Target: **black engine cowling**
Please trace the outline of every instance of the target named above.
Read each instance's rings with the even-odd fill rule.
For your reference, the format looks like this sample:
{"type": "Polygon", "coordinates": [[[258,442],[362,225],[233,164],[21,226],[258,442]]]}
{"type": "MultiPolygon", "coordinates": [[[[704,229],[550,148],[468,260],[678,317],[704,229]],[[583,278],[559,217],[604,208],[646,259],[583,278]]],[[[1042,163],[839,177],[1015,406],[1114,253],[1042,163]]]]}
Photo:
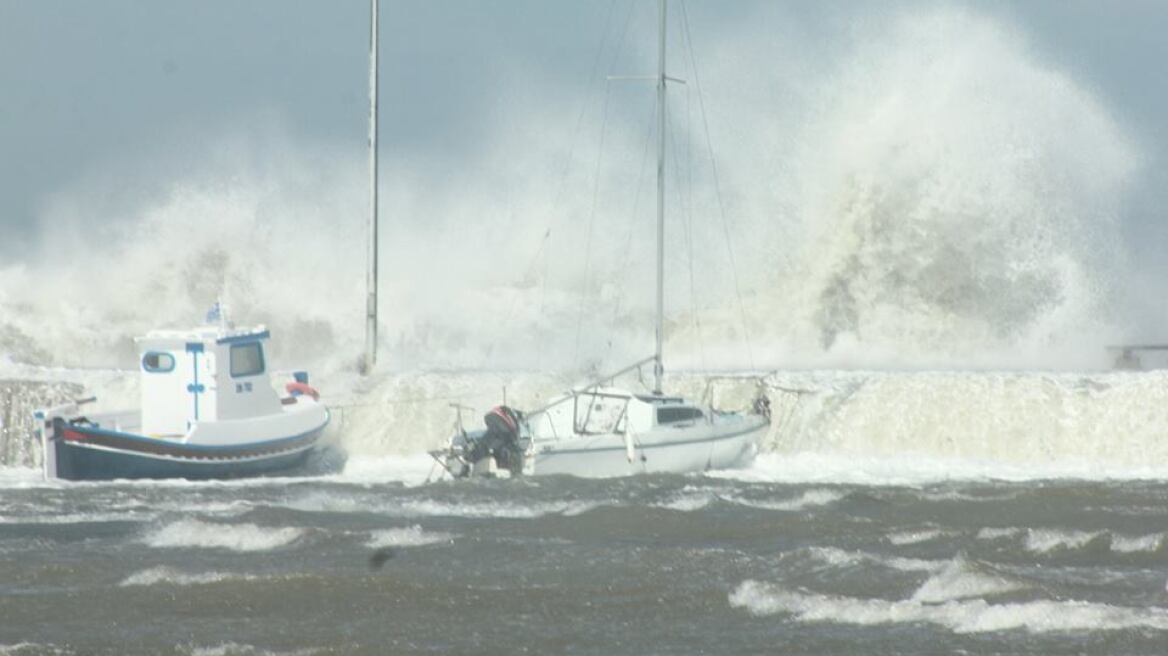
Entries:
{"type": "Polygon", "coordinates": [[[497,406],[484,416],[484,422],[487,428],[487,432],[475,440],[469,454],[469,462],[474,463],[493,455],[497,465],[510,471],[512,475],[518,475],[522,473],[524,461],[524,450],[520,444],[520,427],[523,414],[507,406],[497,406]]]}

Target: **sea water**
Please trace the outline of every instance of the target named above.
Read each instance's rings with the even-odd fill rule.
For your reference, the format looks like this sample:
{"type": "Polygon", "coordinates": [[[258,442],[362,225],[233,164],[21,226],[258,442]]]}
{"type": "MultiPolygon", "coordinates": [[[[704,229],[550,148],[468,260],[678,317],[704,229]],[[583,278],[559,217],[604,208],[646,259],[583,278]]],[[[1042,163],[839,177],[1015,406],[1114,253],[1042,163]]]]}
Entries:
{"type": "Polygon", "coordinates": [[[736,653],[1161,653],[1168,635],[1168,510],[1168,490],[1163,483],[1137,480],[945,480],[869,484],[785,481],[782,457],[771,455],[744,471],[597,481],[562,479],[420,483],[427,463],[407,460],[385,468],[380,481],[339,476],[226,483],[45,484],[29,472],[5,470],[0,535],[0,645],[10,654],[736,653]],[[389,558],[375,568],[370,559],[379,552],[389,558]]]}

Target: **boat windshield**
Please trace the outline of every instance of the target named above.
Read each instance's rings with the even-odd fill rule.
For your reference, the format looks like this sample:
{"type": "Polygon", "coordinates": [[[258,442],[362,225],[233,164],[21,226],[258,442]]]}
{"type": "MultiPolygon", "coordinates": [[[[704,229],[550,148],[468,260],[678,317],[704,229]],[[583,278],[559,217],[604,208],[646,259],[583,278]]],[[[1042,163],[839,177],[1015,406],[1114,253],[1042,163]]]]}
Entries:
{"type": "Polygon", "coordinates": [[[698,408],[683,406],[675,406],[673,407],[661,407],[657,409],[657,424],[665,424],[687,422],[702,419],[704,416],[703,412],[698,408]]]}
{"type": "Polygon", "coordinates": [[[260,342],[250,342],[248,343],[232,345],[230,351],[230,369],[232,377],[241,377],[258,375],[264,372],[264,366],[262,348],[260,342]]]}

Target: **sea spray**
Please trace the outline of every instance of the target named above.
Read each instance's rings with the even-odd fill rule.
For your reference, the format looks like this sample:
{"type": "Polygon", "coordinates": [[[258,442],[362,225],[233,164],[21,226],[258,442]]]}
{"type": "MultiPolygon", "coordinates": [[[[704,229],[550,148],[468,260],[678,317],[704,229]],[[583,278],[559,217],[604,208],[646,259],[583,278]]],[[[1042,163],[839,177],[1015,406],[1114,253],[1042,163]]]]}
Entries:
{"type": "MultiPolygon", "coordinates": [[[[1070,366],[1101,363],[1100,345],[1116,334],[1102,317],[1123,285],[1119,214],[1141,160],[1133,139],[1076,75],[1039,60],[1024,35],[970,9],[948,7],[885,14],[839,34],[833,49],[800,51],[764,38],[697,43],[714,138],[734,126],[756,136],[711,144],[724,176],[716,189],[709,165],[691,162],[686,175],[699,188],[668,195],[667,355],[673,367],[887,365],[1070,366]],[[743,49],[779,55],[790,65],[750,73],[757,103],[733,102],[743,49]]],[[[0,266],[0,347],[13,357],[44,363],[130,366],[133,336],[151,327],[187,325],[222,298],[240,322],[270,324],[277,355],[337,376],[353,369],[362,341],[364,174],[362,158],[276,130],[245,131],[236,126],[186,154],[185,178],[142,181],[149,188],[113,210],[102,201],[108,192],[79,185],[62,189],[46,205],[41,240],[24,261],[0,266]]],[[[572,152],[575,112],[551,100],[515,121],[548,138],[531,140],[528,131],[483,131],[496,137],[473,147],[467,166],[432,177],[392,159],[383,167],[384,365],[395,370],[462,367],[569,371],[617,366],[649,349],[652,332],[652,204],[635,200],[645,130],[638,113],[612,114],[599,181],[550,164],[572,152]],[[586,230],[596,243],[585,256],[586,230]]],[[[597,107],[588,106],[583,133],[600,128],[597,107]]]]}
{"type": "Polygon", "coordinates": [[[1059,366],[1092,362],[1093,352],[1066,351],[1063,346],[1084,345],[1109,334],[1104,316],[1123,273],[1119,247],[1119,215],[1139,158],[1132,141],[1100,102],[1069,73],[1043,64],[1031,53],[1024,35],[966,9],[944,8],[894,15],[879,33],[859,32],[848,60],[825,81],[798,159],[804,205],[796,210],[805,227],[795,270],[781,271],[769,317],[791,317],[796,331],[813,330],[824,350],[844,349],[854,360],[876,363],[883,358],[939,363],[956,357],[966,362],[992,354],[1037,365],[1036,353],[1059,354],[1059,366]]]}

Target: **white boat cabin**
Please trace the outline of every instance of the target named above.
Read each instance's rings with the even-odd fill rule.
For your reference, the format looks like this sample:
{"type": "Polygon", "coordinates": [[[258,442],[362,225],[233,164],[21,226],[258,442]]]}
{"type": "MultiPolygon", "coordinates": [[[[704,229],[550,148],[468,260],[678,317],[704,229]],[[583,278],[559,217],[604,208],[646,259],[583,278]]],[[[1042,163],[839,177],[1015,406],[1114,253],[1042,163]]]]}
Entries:
{"type": "Polygon", "coordinates": [[[604,387],[564,396],[553,402],[529,422],[532,438],[538,441],[564,439],[582,435],[623,434],[628,431],[634,434],[642,434],[653,430],[673,427],[684,428],[708,422],[708,416],[701,408],[678,397],[644,394],[634,394],[624,389],[604,387]]]}
{"type": "Polygon", "coordinates": [[[239,419],[281,413],[281,401],[270,381],[264,347],[271,334],[262,327],[236,330],[219,326],[206,326],[189,330],[158,330],[137,339],[141,377],[141,433],[160,437],[185,435],[195,423],[239,419]]]}

